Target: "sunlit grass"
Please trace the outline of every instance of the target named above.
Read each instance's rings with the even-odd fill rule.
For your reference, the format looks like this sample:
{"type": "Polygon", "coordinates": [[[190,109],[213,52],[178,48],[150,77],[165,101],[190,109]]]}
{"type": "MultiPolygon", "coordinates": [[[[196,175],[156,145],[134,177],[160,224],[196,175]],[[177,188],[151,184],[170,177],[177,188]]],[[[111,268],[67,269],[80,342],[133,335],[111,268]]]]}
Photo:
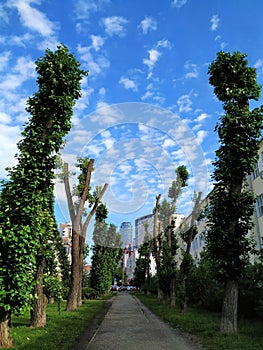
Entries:
{"type": "Polygon", "coordinates": [[[220,314],[211,312],[198,308],[189,308],[188,312],[184,314],[180,313],[179,308],[171,309],[169,305],[164,305],[158,301],[155,297],[147,296],[140,294],[135,295],[153,312],[159,316],[173,327],[181,329],[191,334],[196,336],[205,349],[210,350],[263,350],[263,321],[249,320],[240,320],[238,334],[226,336],[220,333],[220,314]]]}
{"type": "Polygon", "coordinates": [[[30,327],[29,314],[22,316],[12,318],[12,329],[13,347],[10,349],[23,350],[66,350],[73,344],[74,340],[80,336],[93,318],[102,308],[105,301],[103,300],[94,300],[90,301],[86,301],[76,312],[65,312],[65,303],[63,303],[60,314],[58,311],[56,304],[48,305],[47,312],[47,327],[40,329],[35,329],[30,327]]]}

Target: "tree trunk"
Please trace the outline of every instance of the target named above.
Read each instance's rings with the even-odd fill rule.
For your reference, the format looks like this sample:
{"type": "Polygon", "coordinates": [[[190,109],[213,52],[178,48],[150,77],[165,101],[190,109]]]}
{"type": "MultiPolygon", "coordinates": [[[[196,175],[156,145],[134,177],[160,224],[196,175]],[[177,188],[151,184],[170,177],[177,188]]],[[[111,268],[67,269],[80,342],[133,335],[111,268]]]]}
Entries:
{"type": "Polygon", "coordinates": [[[12,339],[10,331],[11,315],[11,313],[6,311],[1,308],[0,311],[0,348],[11,348],[12,346],[12,339]]]}
{"type": "Polygon", "coordinates": [[[221,325],[220,329],[222,333],[227,334],[232,334],[237,333],[237,321],[238,299],[238,282],[236,281],[228,281],[226,284],[224,294],[221,319],[221,325]]]}
{"type": "Polygon", "coordinates": [[[170,305],[173,309],[175,306],[175,301],[176,297],[175,293],[176,295],[175,290],[175,277],[172,277],[170,283],[170,305]]]}
{"type": "Polygon", "coordinates": [[[45,261],[44,257],[41,257],[39,260],[37,269],[36,278],[37,283],[34,288],[33,293],[36,297],[33,301],[33,308],[31,312],[31,327],[37,328],[41,328],[46,326],[46,318],[47,298],[43,290],[43,277],[45,261]]]}
{"type": "Polygon", "coordinates": [[[83,277],[84,259],[84,254],[85,240],[85,236],[84,238],[82,234],[80,237],[80,243],[79,260],[79,264],[80,262],[79,269],[79,282],[78,299],[78,306],[81,306],[82,304],[82,281],[83,277]]]}
{"type": "Polygon", "coordinates": [[[76,311],[78,307],[78,303],[79,283],[79,265],[80,267],[79,258],[79,233],[80,231],[75,229],[75,227],[73,227],[72,232],[72,254],[71,275],[71,281],[69,294],[67,302],[66,310],[69,311],[76,311]]]}
{"type": "Polygon", "coordinates": [[[187,311],[187,304],[186,287],[186,281],[188,276],[187,275],[183,273],[181,283],[181,290],[180,305],[180,309],[181,313],[186,313],[187,311]]]}
{"type": "Polygon", "coordinates": [[[159,203],[161,198],[161,194],[159,194],[156,198],[156,202],[154,212],[154,235],[155,253],[156,269],[157,281],[157,285],[158,299],[160,302],[163,298],[163,294],[162,290],[160,286],[159,278],[160,268],[160,242],[161,238],[159,238],[159,222],[158,217],[159,207],[159,203]]]}

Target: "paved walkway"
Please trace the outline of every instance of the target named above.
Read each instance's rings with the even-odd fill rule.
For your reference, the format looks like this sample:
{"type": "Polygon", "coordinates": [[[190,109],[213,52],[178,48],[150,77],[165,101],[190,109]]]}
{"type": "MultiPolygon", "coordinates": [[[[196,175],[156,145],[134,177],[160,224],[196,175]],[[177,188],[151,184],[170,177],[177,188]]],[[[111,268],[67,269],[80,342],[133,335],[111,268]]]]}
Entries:
{"type": "Polygon", "coordinates": [[[85,348],[87,350],[145,350],[200,350],[201,348],[191,340],[191,338],[179,331],[172,328],[150,312],[135,296],[127,292],[119,292],[111,307],[105,317],[100,326],[85,348]]]}

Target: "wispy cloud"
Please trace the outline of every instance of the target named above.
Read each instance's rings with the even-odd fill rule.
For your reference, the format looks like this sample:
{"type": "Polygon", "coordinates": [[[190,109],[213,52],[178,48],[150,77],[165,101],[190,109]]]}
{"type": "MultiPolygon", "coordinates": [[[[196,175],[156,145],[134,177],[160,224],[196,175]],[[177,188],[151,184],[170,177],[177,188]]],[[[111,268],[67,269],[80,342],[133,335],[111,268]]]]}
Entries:
{"type": "Polygon", "coordinates": [[[217,30],[219,23],[220,20],[218,15],[213,15],[210,21],[211,23],[211,27],[209,28],[213,31],[217,30]]]}
{"type": "Polygon", "coordinates": [[[19,57],[16,64],[13,68],[13,74],[8,73],[7,75],[3,76],[3,77],[0,82],[0,89],[4,91],[3,92],[5,95],[6,90],[14,90],[21,86],[25,81],[35,76],[35,64],[30,58],[26,57],[19,57]]]}
{"type": "Polygon", "coordinates": [[[84,46],[78,45],[77,49],[83,62],[84,61],[90,73],[90,76],[93,77],[96,75],[100,74],[103,70],[109,68],[110,64],[110,62],[104,55],[100,54],[95,56],[91,53],[91,48],[92,50],[93,46],[84,46]]]}
{"type": "Polygon", "coordinates": [[[137,87],[136,83],[132,80],[128,78],[122,76],[119,81],[119,83],[123,85],[126,90],[130,89],[136,91],[137,91],[137,87]]]}
{"type": "Polygon", "coordinates": [[[156,48],[160,47],[165,48],[169,48],[169,50],[172,46],[171,42],[170,41],[166,39],[163,39],[158,41],[156,46],[158,47],[156,48]]]}
{"type": "Polygon", "coordinates": [[[9,21],[9,19],[7,13],[4,8],[3,4],[0,4],[0,18],[6,23],[10,22],[9,21]]]}
{"type": "Polygon", "coordinates": [[[35,3],[37,2],[30,0],[19,0],[10,2],[10,7],[16,8],[19,14],[22,24],[29,29],[38,33],[44,37],[48,37],[54,35],[55,28],[55,24],[47,18],[45,14],[35,8],[30,6],[32,2],[35,3]]]}
{"type": "Polygon", "coordinates": [[[151,17],[145,17],[141,22],[139,26],[142,30],[143,34],[147,34],[150,31],[156,31],[157,29],[157,21],[155,20],[151,17]]]}
{"type": "Polygon", "coordinates": [[[5,71],[5,68],[8,66],[9,60],[11,56],[11,52],[9,51],[3,51],[5,52],[1,53],[0,60],[0,71],[5,71]]]}
{"type": "Polygon", "coordinates": [[[124,17],[117,16],[113,16],[111,17],[104,18],[103,17],[102,22],[105,28],[105,32],[110,36],[116,35],[120,37],[124,37],[126,35],[125,26],[128,22],[124,17]]]}
{"type": "Polygon", "coordinates": [[[195,64],[191,64],[193,63],[186,62],[184,66],[185,70],[187,71],[185,75],[185,78],[189,79],[193,78],[197,78],[199,73],[199,70],[197,65],[195,64]]]}
{"type": "Polygon", "coordinates": [[[187,0],[172,0],[171,4],[173,8],[174,7],[177,8],[181,8],[183,6],[187,3],[187,0]]]}
{"type": "Polygon", "coordinates": [[[90,37],[92,41],[91,47],[96,51],[98,51],[104,44],[105,39],[103,37],[95,35],[91,35],[90,37]]]}
{"type": "Polygon", "coordinates": [[[180,97],[179,97],[177,101],[177,104],[179,108],[179,112],[189,112],[193,109],[191,108],[192,102],[190,98],[190,95],[184,95],[180,97]]]}
{"type": "Polygon", "coordinates": [[[104,8],[106,4],[110,3],[110,0],[88,0],[90,1],[84,0],[76,0],[74,1],[75,9],[75,13],[77,20],[85,20],[89,19],[91,14],[95,12],[97,12],[104,8]]]}
{"type": "Polygon", "coordinates": [[[208,118],[211,117],[206,113],[201,113],[197,118],[196,117],[194,121],[199,123],[199,122],[203,121],[208,118]]]}

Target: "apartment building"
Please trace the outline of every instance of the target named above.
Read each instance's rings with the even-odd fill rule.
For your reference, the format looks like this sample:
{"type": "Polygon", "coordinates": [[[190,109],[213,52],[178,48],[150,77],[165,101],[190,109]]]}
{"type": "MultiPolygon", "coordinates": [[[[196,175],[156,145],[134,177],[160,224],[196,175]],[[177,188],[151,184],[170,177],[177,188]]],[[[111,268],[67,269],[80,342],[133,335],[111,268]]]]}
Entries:
{"type": "Polygon", "coordinates": [[[250,187],[256,195],[257,199],[255,203],[255,208],[254,212],[253,217],[254,226],[250,233],[252,236],[256,244],[256,249],[259,250],[263,248],[263,140],[261,140],[259,151],[258,161],[255,167],[254,171],[248,178],[249,185],[250,187]]]}
{"type": "MultiPolygon", "coordinates": [[[[254,225],[253,229],[247,233],[254,239],[257,250],[263,249],[263,140],[262,140],[259,147],[258,156],[258,160],[253,173],[249,175],[247,180],[251,190],[256,194],[257,198],[254,207],[254,213],[252,218],[254,225]]],[[[201,253],[204,248],[205,244],[205,233],[207,225],[206,217],[201,220],[202,221],[196,222],[197,226],[198,232],[194,239],[192,243],[190,252],[196,264],[199,262],[201,253]]],[[[189,228],[192,217],[191,213],[183,222],[182,227],[189,228]]],[[[205,208],[209,202],[209,198],[210,194],[208,194],[201,203],[201,209],[205,208]]],[[[251,257],[252,262],[255,257],[251,257]]],[[[186,248],[186,244],[184,244],[184,249],[186,248]]]]}
{"type": "Polygon", "coordinates": [[[59,228],[61,238],[67,253],[68,258],[71,265],[71,255],[72,237],[72,224],[70,223],[66,223],[64,224],[60,223],[59,228]]]}

